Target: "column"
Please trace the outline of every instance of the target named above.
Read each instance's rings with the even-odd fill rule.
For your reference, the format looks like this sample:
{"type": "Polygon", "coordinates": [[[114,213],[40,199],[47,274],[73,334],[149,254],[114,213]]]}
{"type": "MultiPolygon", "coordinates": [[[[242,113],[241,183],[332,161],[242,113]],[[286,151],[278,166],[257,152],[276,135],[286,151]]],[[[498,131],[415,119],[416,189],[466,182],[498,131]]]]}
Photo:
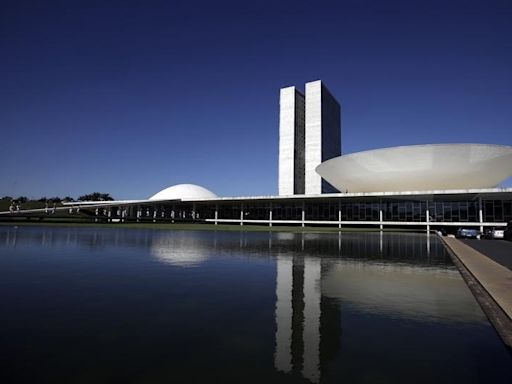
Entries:
{"type": "Polygon", "coordinates": [[[382,232],[383,228],[383,212],[381,208],[379,210],[379,215],[380,229],[382,232]]]}
{"type": "Polygon", "coordinates": [[[109,206],[107,214],[108,220],[108,222],[111,222],[111,209],[109,206]]]}
{"type": "Polygon", "coordinates": [[[483,233],[483,224],[482,226],[483,220],[483,215],[482,204],[482,200],[480,197],[478,201],[479,203],[479,216],[480,228],[480,232],[483,233]]]}
{"type": "Polygon", "coordinates": [[[243,226],[244,213],[243,204],[241,204],[240,213],[240,226],[243,226]]]}
{"type": "Polygon", "coordinates": [[[431,233],[430,232],[430,215],[428,207],[428,201],[427,203],[426,216],[427,230],[427,234],[431,233]]]}
{"type": "Polygon", "coordinates": [[[302,227],[305,227],[305,203],[303,200],[302,205],[302,216],[301,214],[302,227]]]}
{"type": "Polygon", "coordinates": [[[96,208],[95,211],[95,217],[96,215],[95,219],[95,222],[98,222],[99,208],[96,208]]]}
{"type": "Polygon", "coordinates": [[[342,227],[341,222],[342,218],[341,207],[341,201],[340,199],[338,206],[338,227],[340,228],[342,227]]]}
{"type": "Polygon", "coordinates": [[[269,227],[272,227],[272,203],[270,203],[269,216],[269,227]]]}

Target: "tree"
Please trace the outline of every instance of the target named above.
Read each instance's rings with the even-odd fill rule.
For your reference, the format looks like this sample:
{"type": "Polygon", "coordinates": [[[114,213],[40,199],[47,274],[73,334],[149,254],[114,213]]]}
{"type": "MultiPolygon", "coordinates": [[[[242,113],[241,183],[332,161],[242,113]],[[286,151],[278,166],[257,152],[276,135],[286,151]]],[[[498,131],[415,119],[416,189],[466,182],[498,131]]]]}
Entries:
{"type": "Polygon", "coordinates": [[[104,194],[101,194],[101,200],[106,201],[112,201],[115,199],[109,195],[111,194],[106,193],[102,193],[104,194]]]}
{"type": "Polygon", "coordinates": [[[28,200],[29,199],[25,196],[19,196],[16,200],[18,203],[23,204],[21,203],[26,203],[28,200]]]}
{"type": "Polygon", "coordinates": [[[93,192],[93,193],[80,196],[78,199],[80,201],[113,201],[114,199],[107,193],[93,192]]]}
{"type": "Polygon", "coordinates": [[[61,200],[64,202],[73,202],[74,200],[72,197],[68,196],[65,197],[61,200]]]}

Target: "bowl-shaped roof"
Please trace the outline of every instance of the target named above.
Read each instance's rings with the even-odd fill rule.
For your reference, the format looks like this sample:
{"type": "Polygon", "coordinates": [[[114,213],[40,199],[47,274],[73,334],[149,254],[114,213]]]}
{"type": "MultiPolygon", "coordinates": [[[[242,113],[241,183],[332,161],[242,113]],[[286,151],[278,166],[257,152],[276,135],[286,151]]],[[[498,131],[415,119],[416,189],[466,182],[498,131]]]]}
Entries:
{"type": "Polygon", "coordinates": [[[193,184],[179,184],[167,188],[157,193],[148,199],[151,200],[166,200],[187,199],[189,200],[214,198],[219,197],[209,190],[201,186],[193,184]]]}
{"type": "Polygon", "coordinates": [[[512,175],[512,147],[508,146],[477,144],[435,144],[433,145],[419,145],[395,147],[359,152],[334,158],[324,162],[316,168],[317,173],[341,192],[360,192],[417,191],[463,189],[493,188],[512,175]]]}

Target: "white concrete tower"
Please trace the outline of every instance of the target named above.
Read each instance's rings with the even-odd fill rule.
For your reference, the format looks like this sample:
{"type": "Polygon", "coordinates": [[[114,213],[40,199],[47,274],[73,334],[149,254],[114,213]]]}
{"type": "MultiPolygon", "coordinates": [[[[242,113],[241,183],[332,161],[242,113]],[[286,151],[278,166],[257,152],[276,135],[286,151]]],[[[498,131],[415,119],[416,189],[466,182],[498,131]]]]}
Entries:
{"type": "Polygon", "coordinates": [[[305,194],[305,162],[304,158],[305,148],[305,102],[304,95],[299,91],[294,86],[280,89],[280,109],[279,132],[279,179],[278,183],[279,195],[284,195],[305,194]]]}
{"type": "Polygon", "coordinates": [[[318,165],[327,160],[341,155],[341,122],[340,124],[341,109],[339,104],[320,80],[312,82],[306,83],[305,92],[305,194],[316,194],[337,192],[337,190],[324,180],[320,176],[315,170],[318,165]]]}

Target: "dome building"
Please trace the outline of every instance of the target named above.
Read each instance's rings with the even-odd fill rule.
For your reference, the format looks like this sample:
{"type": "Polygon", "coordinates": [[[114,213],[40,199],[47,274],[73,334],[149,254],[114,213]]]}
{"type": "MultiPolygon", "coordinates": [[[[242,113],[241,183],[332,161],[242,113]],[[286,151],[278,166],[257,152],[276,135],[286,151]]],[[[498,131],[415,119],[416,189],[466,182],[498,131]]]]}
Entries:
{"type": "Polygon", "coordinates": [[[325,161],[315,168],[317,173],[328,182],[340,191],[362,192],[418,191],[476,189],[496,188],[499,184],[512,175],[512,147],[508,146],[477,144],[437,144],[435,145],[422,145],[404,146],[365,151],[341,156],[325,161]]]}
{"type": "MultiPolygon", "coordinates": [[[[427,230],[444,228],[453,231],[462,226],[477,228],[482,232],[487,228],[502,227],[512,220],[512,188],[500,188],[500,183],[512,176],[512,147],[504,145],[476,144],[435,144],[403,146],[377,149],[343,155],[341,151],[341,105],[321,80],[305,84],[305,93],[292,86],[280,90],[278,196],[220,197],[206,188],[193,184],[179,184],[164,189],[144,200],[125,200],[109,202],[81,202],[65,203],[65,209],[80,209],[89,211],[96,221],[181,222],[247,225],[323,225],[327,226],[406,227],[423,228],[427,230]]],[[[160,255],[167,260],[175,260],[174,255],[160,255]]]]}
{"type": "Polygon", "coordinates": [[[179,199],[183,200],[206,199],[213,199],[219,197],[209,190],[201,186],[193,184],[180,184],[178,185],[171,186],[160,191],[149,198],[150,201],[169,200],[174,200],[179,199]]]}

